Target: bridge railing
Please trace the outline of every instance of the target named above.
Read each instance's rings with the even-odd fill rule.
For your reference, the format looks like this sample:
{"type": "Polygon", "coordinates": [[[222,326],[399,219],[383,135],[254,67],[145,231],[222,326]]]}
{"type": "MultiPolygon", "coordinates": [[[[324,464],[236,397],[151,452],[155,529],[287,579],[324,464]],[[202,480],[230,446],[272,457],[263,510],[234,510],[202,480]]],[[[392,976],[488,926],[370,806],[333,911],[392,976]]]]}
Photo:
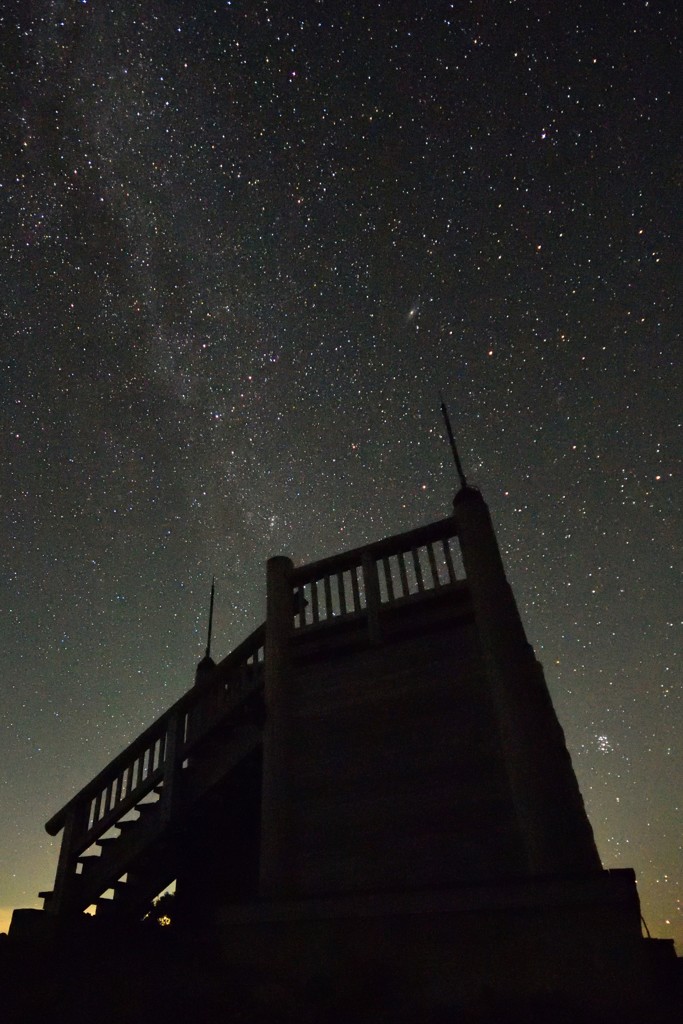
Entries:
{"type": "Polygon", "coordinates": [[[217,666],[211,674],[186,693],[109,764],[47,822],[46,829],[52,836],[64,829],[54,890],[49,906],[58,912],[71,876],[76,874],[79,856],[100,839],[137,805],[151,794],[158,794],[162,818],[169,821],[177,783],[194,749],[213,728],[263,684],[265,625],[262,625],[217,666]]]}
{"type": "Polygon", "coordinates": [[[294,626],[297,631],[365,614],[370,618],[383,606],[395,604],[413,599],[417,595],[447,587],[464,577],[455,523],[448,518],[400,535],[392,537],[313,563],[295,568],[292,575],[294,594],[294,626]]]}

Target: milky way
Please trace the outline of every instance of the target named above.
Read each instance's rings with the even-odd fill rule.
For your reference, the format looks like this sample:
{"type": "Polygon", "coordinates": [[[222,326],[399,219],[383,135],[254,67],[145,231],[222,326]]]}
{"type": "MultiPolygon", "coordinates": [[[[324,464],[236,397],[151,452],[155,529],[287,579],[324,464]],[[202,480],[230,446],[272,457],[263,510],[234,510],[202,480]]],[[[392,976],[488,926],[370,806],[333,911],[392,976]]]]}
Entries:
{"type": "Polygon", "coordinates": [[[680,469],[680,256],[675,183],[679,154],[679,54],[674,7],[658,3],[340,3],[63,0],[2,13],[4,92],[2,362],[2,672],[1,905],[30,907],[52,882],[58,847],[42,823],[189,685],[202,650],[211,575],[217,575],[216,655],[224,655],[264,618],[264,559],[275,553],[311,560],[447,515],[456,481],[439,417],[439,391],[448,401],[467,473],[489,500],[510,577],[562,722],[605,867],[635,867],[649,931],[683,940],[681,806],[680,507],[673,480],[680,469]]]}

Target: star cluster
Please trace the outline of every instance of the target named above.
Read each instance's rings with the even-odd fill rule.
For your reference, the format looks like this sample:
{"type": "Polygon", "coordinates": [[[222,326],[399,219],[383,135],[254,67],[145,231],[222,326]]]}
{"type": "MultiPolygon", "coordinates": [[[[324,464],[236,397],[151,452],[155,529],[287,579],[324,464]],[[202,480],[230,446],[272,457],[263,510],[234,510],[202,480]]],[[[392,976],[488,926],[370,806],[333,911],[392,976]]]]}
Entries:
{"type": "Polygon", "coordinates": [[[446,515],[455,481],[437,410],[440,390],[450,405],[466,471],[487,496],[529,635],[545,667],[605,865],[635,867],[649,929],[683,942],[681,804],[680,509],[673,483],[680,466],[679,254],[675,178],[679,155],[675,13],[664,3],[365,3],[57,0],[1,14],[7,106],[0,211],[3,226],[2,387],[3,643],[1,905],[37,905],[37,890],[50,888],[58,848],[41,824],[188,686],[202,649],[210,578],[217,575],[216,654],[225,654],[264,618],[264,559],[279,552],[305,562],[446,515]]]}

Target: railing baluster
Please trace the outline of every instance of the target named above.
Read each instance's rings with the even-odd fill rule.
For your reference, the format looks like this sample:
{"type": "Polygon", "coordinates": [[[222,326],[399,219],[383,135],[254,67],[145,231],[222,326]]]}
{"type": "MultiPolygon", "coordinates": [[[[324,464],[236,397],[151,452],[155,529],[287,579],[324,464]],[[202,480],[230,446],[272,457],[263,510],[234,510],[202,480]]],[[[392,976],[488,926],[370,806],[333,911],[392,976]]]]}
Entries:
{"type": "Polygon", "coordinates": [[[419,557],[419,553],[417,549],[413,547],[412,554],[413,562],[415,573],[418,590],[418,592],[424,592],[424,583],[422,573],[422,569],[419,557]]]}
{"type": "Polygon", "coordinates": [[[312,623],[317,624],[319,621],[319,615],[318,584],[318,580],[313,580],[311,583],[312,623]]]}
{"type": "Polygon", "coordinates": [[[177,712],[170,717],[167,727],[167,738],[166,743],[167,755],[164,767],[163,785],[160,798],[160,811],[162,822],[170,823],[173,811],[173,805],[177,778],[180,770],[182,751],[184,744],[183,736],[185,714],[177,712]]]}
{"type": "Polygon", "coordinates": [[[404,552],[398,552],[397,557],[402,595],[404,597],[409,597],[410,592],[406,568],[404,552]]]}
{"type": "Polygon", "coordinates": [[[361,611],[361,605],[358,580],[357,574],[358,568],[357,566],[352,566],[350,570],[352,589],[354,611],[358,613],[361,611]]]}
{"type": "Polygon", "coordinates": [[[369,552],[364,552],[362,566],[366,604],[369,638],[374,642],[379,642],[381,636],[379,614],[381,594],[380,596],[379,580],[376,562],[369,552]]]}
{"type": "Polygon", "coordinates": [[[444,556],[447,568],[450,583],[456,583],[456,577],[450,547],[450,538],[444,538],[441,543],[443,548],[444,556]]]}
{"type": "Polygon", "coordinates": [[[345,592],[344,577],[343,571],[337,572],[337,586],[339,599],[340,611],[340,615],[346,615],[347,611],[346,596],[345,592]]]}
{"type": "Polygon", "coordinates": [[[433,580],[433,584],[434,588],[439,588],[441,585],[441,581],[439,577],[437,565],[434,550],[432,542],[426,545],[428,555],[429,563],[433,580]]]}
{"type": "Polygon", "coordinates": [[[122,774],[120,771],[115,778],[113,794],[112,806],[115,807],[117,806],[121,797],[122,778],[122,774]]]}
{"type": "Polygon", "coordinates": [[[305,591],[305,587],[302,586],[295,589],[293,595],[294,599],[295,619],[298,619],[298,628],[303,628],[306,624],[306,609],[307,605],[305,591]]]}
{"type": "Polygon", "coordinates": [[[96,805],[95,820],[98,821],[103,817],[106,812],[106,799],[108,791],[108,786],[105,786],[100,792],[96,805]]]}
{"type": "Polygon", "coordinates": [[[393,582],[390,562],[388,557],[384,556],[382,560],[387,596],[387,601],[392,604],[394,600],[394,595],[393,582]]]}
{"type": "Polygon", "coordinates": [[[326,612],[326,619],[332,619],[334,615],[332,601],[330,575],[326,574],[324,578],[324,589],[326,612]]]}

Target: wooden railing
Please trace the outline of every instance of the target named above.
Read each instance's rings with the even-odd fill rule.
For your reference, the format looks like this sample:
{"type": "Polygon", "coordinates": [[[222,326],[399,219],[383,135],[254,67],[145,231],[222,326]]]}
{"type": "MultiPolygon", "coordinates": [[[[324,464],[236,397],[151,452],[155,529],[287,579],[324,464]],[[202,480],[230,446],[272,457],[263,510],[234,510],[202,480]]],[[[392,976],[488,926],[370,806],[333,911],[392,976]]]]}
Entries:
{"type": "Polygon", "coordinates": [[[265,628],[263,624],[217,666],[211,674],[183,696],[165,713],[135,740],[47,822],[46,829],[52,836],[64,829],[51,909],[59,910],[70,877],[76,874],[78,858],[146,797],[158,794],[162,822],[170,820],[179,778],[187,767],[189,758],[199,743],[253,692],[263,685],[265,628]]]}
{"type": "Polygon", "coordinates": [[[297,631],[366,614],[370,621],[381,607],[410,600],[417,595],[450,586],[463,576],[459,547],[456,542],[457,533],[453,519],[447,518],[421,528],[294,569],[292,576],[294,591],[294,626],[297,631]]]}

